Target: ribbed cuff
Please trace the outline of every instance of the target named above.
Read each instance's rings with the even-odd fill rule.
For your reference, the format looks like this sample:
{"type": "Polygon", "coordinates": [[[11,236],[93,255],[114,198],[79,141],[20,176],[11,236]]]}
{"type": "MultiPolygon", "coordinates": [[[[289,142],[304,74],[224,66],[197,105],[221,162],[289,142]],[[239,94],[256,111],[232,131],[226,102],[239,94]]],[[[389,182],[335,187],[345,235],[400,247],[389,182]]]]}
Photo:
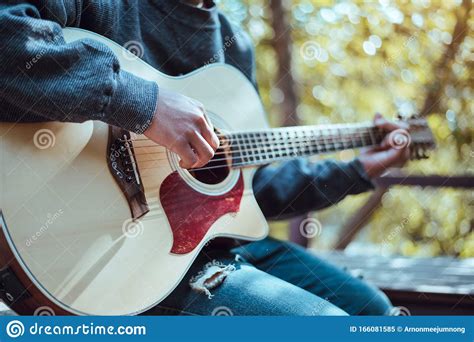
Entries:
{"type": "Polygon", "coordinates": [[[105,119],[109,124],[120,127],[129,131],[141,134],[150,126],[155,112],[158,96],[158,85],[154,82],[145,80],[123,70],[116,74],[116,86],[111,98],[110,102],[106,111],[105,119]]]}
{"type": "Polygon", "coordinates": [[[356,186],[354,190],[355,192],[353,193],[359,193],[374,189],[375,188],[374,184],[371,179],[367,174],[364,168],[364,167],[358,158],[356,158],[347,164],[349,169],[353,172],[354,176],[358,177],[361,180],[358,182],[356,182],[356,186]]]}

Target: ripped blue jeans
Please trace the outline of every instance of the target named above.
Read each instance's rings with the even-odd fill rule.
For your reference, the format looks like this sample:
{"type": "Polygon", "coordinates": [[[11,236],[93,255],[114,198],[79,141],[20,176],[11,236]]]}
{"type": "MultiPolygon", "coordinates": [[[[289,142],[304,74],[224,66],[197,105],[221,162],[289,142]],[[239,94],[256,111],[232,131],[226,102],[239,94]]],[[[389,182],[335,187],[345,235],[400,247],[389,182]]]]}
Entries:
{"type": "Polygon", "coordinates": [[[291,243],[269,238],[255,242],[230,250],[203,250],[179,286],[164,301],[144,314],[153,315],[304,315],[308,316],[327,315],[382,315],[390,313],[393,308],[387,297],[379,290],[358,278],[353,277],[345,271],[319,258],[310,252],[291,243]]]}

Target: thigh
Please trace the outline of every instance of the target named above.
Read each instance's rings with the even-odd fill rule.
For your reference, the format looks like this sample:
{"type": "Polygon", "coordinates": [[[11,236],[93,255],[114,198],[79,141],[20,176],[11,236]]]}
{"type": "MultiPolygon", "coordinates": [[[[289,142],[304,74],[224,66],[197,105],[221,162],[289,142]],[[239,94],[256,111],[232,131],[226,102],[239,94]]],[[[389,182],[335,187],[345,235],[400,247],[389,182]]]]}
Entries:
{"type": "Polygon", "coordinates": [[[240,255],[246,260],[261,270],[327,300],[351,315],[383,315],[389,313],[392,308],[390,301],[381,291],[359,278],[354,277],[347,272],[327,262],[308,251],[294,244],[269,238],[262,241],[252,243],[233,250],[233,252],[240,255]]]}
{"type": "Polygon", "coordinates": [[[208,298],[205,294],[192,290],[188,282],[205,264],[210,259],[201,257],[193,266],[184,279],[171,295],[154,308],[146,313],[151,315],[237,315],[346,315],[345,312],[323,299],[305,290],[276,277],[266,273],[245,262],[224,258],[217,259],[223,264],[233,263],[235,270],[229,273],[221,284],[211,290],[212,298],[208,298]]]}

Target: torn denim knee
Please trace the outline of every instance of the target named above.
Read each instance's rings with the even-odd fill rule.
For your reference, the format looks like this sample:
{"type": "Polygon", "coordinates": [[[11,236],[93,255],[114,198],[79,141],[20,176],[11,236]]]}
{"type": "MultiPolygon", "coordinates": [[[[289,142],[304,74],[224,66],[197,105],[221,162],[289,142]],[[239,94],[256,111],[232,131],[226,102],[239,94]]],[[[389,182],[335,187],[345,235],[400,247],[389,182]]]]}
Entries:
{"type": "Polygon", "coordinates": [[[213,296],[210,291],[210,290],[220,285],[228,275],[236,269],[233,264],[225,265],[215,260],[211,262],[207,263],[199,273],[195,276],[191,278],[189,284],[192,289],[198,292],[206,294],[210,300],[213,296]]]}

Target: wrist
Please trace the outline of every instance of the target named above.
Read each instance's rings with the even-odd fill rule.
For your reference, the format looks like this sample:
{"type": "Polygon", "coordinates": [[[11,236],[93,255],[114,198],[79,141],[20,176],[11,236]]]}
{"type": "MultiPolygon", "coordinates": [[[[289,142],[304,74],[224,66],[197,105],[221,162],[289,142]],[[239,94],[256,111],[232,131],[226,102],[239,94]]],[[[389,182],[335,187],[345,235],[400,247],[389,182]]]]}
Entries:
{"type": "Polygon", "coordinates": [[[373,187],[373,183],[371,179],[375,177],[373,174],[372,170],[368,168],[367,162],[363,159],[365,158],[358,157],[353,160],[349,163],[356,171],[360,177],[362,179],[373,187]]]}
{"type": "Polygon", "coordinates": [[[141,134],[151,125],[153,117],[155,113],[158,95],[158,88],[157,83],[145,80],[125,71],[120,71],[117,76],[115,89],[106,108],[104,121],[110,124],[136,133],[141,134]]]}

